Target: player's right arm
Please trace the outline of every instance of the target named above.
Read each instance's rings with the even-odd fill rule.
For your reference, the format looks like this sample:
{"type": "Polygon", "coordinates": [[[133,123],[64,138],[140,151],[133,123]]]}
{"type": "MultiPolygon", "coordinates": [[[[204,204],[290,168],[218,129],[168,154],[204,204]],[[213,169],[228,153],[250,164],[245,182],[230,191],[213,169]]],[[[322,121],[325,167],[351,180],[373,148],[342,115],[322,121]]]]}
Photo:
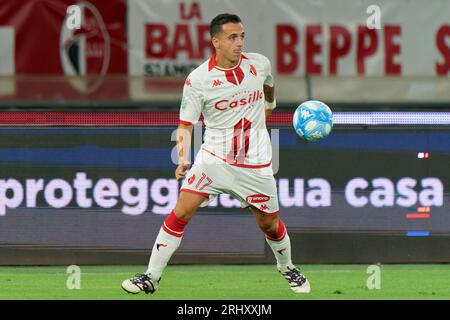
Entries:
{"type": "Polygon", "coordinates": [[[181,180],[181,179],[185,178],[186,172],[190,165],[189,158],[191,141],[193,126],[192,124],[186,124],[180,123],[177,130],[176,140],[177,146],[178,161],[178,165],[175,171],[175,175],[177,180],[181,180]]]}
{"type": "Polygon", "coordinates": [[[178,180],[185,178],[187,170],[190,166],[189,158],[193,127],[198,121],[200,117],[203,105],[203,93],[201,83],[194,78],[191,74],[186,81],[183,90],[183,95],[180,110],[180,122],[177,130],[176,143],[177,141],[178,165],[175,171],[175,175],[178,180]]]}

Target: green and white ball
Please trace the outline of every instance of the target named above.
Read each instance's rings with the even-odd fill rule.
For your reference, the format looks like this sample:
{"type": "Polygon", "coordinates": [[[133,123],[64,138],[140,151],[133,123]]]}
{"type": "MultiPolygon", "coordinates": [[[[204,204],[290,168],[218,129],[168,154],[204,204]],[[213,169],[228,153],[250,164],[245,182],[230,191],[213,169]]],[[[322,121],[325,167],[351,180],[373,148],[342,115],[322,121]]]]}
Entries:
{"type": "Polygon", "coordinates": [[[326,138],[330,133],[333,127],[333,117],[331,109],[323,102],[314,100],[310,100],[304,102],[298,106],[293,116],[293,127],[298,135],[308,141],[317,141],[326,138]]]}

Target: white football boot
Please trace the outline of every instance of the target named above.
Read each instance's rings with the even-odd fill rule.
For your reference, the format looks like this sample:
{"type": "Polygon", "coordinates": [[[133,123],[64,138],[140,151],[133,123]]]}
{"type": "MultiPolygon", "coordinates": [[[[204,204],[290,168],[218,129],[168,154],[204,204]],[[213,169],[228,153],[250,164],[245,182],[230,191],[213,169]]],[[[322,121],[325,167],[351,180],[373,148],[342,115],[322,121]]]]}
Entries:
{"type": "Polygon", "coordinates": [[[155,292],[159,284],[160,279],[157,281],[152,278],[151,274],[138,274],[134,277],[126,280],[122,282],[122,289],[129,293],[136,294],[142,291],[144,291],[146,294],[155,292]]]}
{"type": "Polygon", "coordinates": [[[311,290],[310,285],[307,279],[300,270],[300,269],[292,265],[285,268],[287,269],[279,270],[279,271],[282,275],[288,282],[292,290],[296,293],[309,293],[311,290]]]}

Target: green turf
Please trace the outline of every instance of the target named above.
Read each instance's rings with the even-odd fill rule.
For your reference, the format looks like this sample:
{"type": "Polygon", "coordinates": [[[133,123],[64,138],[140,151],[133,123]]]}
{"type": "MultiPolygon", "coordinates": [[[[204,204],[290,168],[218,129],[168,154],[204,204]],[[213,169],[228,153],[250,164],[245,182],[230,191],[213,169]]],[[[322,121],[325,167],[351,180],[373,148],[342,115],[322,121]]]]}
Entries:
{"type": "Polygon", "coordinates": [[[77,290],[69,290],[66,286],[68,275],[64,266],[37,267],[0,267],[0,299],[162,299],[166,300],[225,299],[275,300],[308,299],[450,299],[450,265],[381,265],[381,289],[369,290],[366,285],[369,276],[366,265],[305,265],[301,268],[310,280],[312,290],[310,294],[293,294],[286,282],[271,265],[205,265],[189,266],[171,266],[167,268],[160,286],[156,294],[152,295],[141,294],[133,295],[125,293],[120,286],[123,280],[145,270],[145,266],[81,266],[81,288],[77,290]]]}

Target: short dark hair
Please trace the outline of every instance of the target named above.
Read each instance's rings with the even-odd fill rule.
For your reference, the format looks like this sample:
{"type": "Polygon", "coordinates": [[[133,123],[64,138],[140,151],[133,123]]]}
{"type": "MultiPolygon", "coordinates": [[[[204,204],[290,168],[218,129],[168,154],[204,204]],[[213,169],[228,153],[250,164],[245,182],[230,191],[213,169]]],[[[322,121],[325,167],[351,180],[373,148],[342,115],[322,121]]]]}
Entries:
{"type": "Polygon", "coordinates": [[[240,17],[234,14],[233,14],[223,13],[225,14],[220,14],[215,17],[211,22],[209,28],[211,39],[215,36],[220,32],[222,31],[222,25],[228,23],[241,23],[241,21],[240,17]]]}

